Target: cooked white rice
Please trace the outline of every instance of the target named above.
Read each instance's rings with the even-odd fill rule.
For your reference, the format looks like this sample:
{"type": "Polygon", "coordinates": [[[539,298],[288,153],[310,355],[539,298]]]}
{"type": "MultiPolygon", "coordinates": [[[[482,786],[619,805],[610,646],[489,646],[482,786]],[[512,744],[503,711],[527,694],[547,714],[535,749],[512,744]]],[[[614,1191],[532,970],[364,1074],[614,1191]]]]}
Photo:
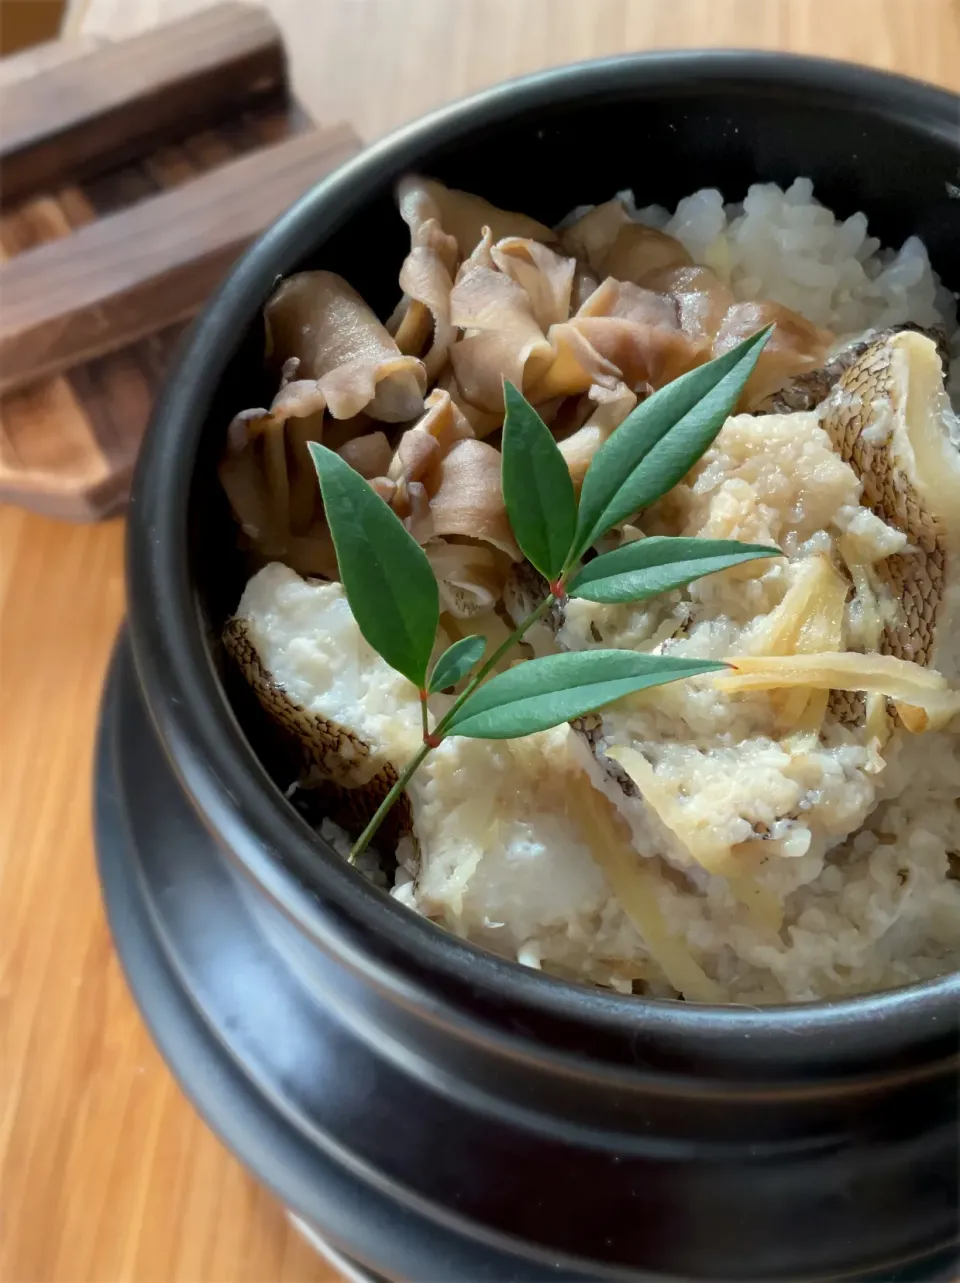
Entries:
{"type": "MultiPolygon", "coordinates": [[[[786,902],[785,923],[779,934],[757,928],[721,879],[696,871],[664,834],[634,833],[645,851],[658,850],[698,886],[665,878],[659,892],[661,912],[677,936],[687,941],[729,999],[742,1002],[799,1001],[858,993],[920,980],[960,966],[960,881],[947,875],[960,850],[960,736],[946,733],[899,740],[880,773],[865,749],[835,727],[803,773],[754,723],[740,701],[738,727],[732,704],[696,681],[667,689],[636,712],[623,700],[608,722],[630,722],[632,737],[661,743],[659,769],[690,778],[691,752],[702,775],[704,813],[715,818],[788,809],[782,793],[796,794],[811,821],[796,858],[771,861],[764,875],[767,889],[786,902]],[[693,745],[671,744],[670,708],[678,703],[701,736],[693,745]],[[747,769],[732,759],[752,736],[753,757],[747,769]]],[[[811,416],[731,421],[678,502],[690,504],[684,532],[778,543],[797,561],[743,577],[717,576],[643,607],[567,606],[567,644],[591,646],[590,623],[602,615],[603,645],[643,644],[675,627],[682,598],[694,600],[700,620],[674,652],[719,658],[730,653],[742,631],[760,626],[783,591],[780,581],[809,556],[830,551],[836,535],[858,523],[877,556],[896,551],[903,539],[859,506],[859,485],[811,416]],[[769,458],[770,435],[786,432],[776,459],[769,458]],[[731,526],[731,512],[740,504],[752,516],[731,526]],[[753,450],[759,463],[744,468],[753,450]]],[[[673,213],[658,205],[637,209],[631,191],[619,195],[632,216],[679,239],[695,261],[715,269],[739,300],[771,299],[836,332],[839,346],[866,333],[909,323],[945,329],[955,358],[948,388],[960,402],[960,336],[956,299],[932,269],[924,242],[911,236],[897,252],[870,235],[864,212],[840,221],[814,198],[812,181],[800,177],[785,191],[775,184],[754,184],[742,203],[725,204],[721,192],[707,188],[681,200],[673,213]]],[[[527,839],[481,859],[467,882],[454,928],[530,964],[593,977],[623,989],[637,934],[613,898],[601,904],[579,884],[593,862],[577,843],[572,814],[564,842],[527,839]],[[530,910],[538,895],[544,904],[538,931],[531,926],[530,910]],[[570,887],[568,914],[555,912],[570,887]]],[[[435,882],[420,876],[420,899],[408,873],[398,893],[411,905],[444,917],[444,895],[435,882]]],[[[572,736],[568,750],[615,801],[618,793],[572,736]]],[[[947,427],[960,443],[957,419],[947,427]]]]}
{"type": "MultiPolygon", "coordinates": [[[[795,755],[776,737],[769,698],[734,699],[717,693],[709,679],[698,679],[618,704],[604,715],[602,746],[642,743],[661,781],[677,790],[688,814],[739,844],[763,823],[782,851],[756,874],[759,886],[785,908],[782,927],[763,926],[721,878],[696,865],[670,832],[631,809],[579,737],[566,726],[515,742],[444,741],[410,786],[417,842],[403,840],[394,896],[461,935],[531,966],[629,991],[635,987],[667,996],[674,992],[615,894],[585,834],[568,782],[585,771],[631,824],[639,863],[656,868],[655,900],[670,934],[685,944],[726,1001],[760,1003],[850,995],[925,979],[960,966],[960,734],[897,735],[883,759],[840,725],[826,726],[817,746],[795,755]]],[[[905,539],[860,505],[861,482],[834,451],[815,414],[731,419],[693,474],[644,520],[648,533],[684,533],[778,544],[788,557],[710,578],[646,604],[606,607],[569,602],[562,641],[578,649],[596,644],[650,647],[684,627],[672,653],[724,658],[759,629],[812,558],[833,554],[838,538],[853,532],[874,561],[902,548],[905,539]]],[[[800,177],[784,192],[774,184],[753,185],[742,204],[725,205],[720,191],[703,190],[682,200],[673,213],[656,205],[636,210],[631,192],[620,194],[631,215],[678,238],[695,260],[719,272],[739,300],[772,299],[846,339],[908,322],[945,328],[956,354],[951,388],[960,394],[960,351],[956,299],[940,282],[916,236],[896,251],[881,247],[862,212],[841,221],[814,199],[812,182],[800,177]]],[[[351,720],[401,766],[417,744],[417,693],[372,652],[355,629],[339,585],[308,584],[276,564],[252,579],[241,606],[277,679],[317,714],[351,720]]],[[[847,634],[856,637],[856,602],[848,605],[847,634]]],[[[328,823],[323,832],[342,848],[346,838],[328,823]]],[[[430,700],[436,714],[446,707],[442,696],[430,700]]],[[[960,443],[960,422],[947,420],[960,443]]]]}
{"type": "Polygon", "coordinates": [[[800,177],[785,192],[774,183],[752,185],[743,203],[725,204],[718,189],[704,189],[680,201],[674,213],[658,205],[637,209],[630,191],[619,194],[636,220],[665,231],[680,241],[696,262],[712,267],[729,284],[738,300],[770,299],[796,311],[814,323],[845,337],[910,322],[926,326],[941,324],[952,334],[956,330],[957,300],[932,270],[925,245],[916,235],[908,238],[898,252],[881,246],[879,239],[869,235],[867,215],[859,211],[842,222],[814,198],[813,182],[800,177]]]}

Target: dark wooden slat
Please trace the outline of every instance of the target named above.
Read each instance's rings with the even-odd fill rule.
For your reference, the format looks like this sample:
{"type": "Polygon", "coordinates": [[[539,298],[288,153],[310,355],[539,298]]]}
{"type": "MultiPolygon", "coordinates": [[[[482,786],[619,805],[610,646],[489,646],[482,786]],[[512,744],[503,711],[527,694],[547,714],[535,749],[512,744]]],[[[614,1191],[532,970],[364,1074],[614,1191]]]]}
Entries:
{"type": "Polygon", "coordinates": [[[285,82],[285,58],[280,34],[265,9],[240,3],[226,3],[116,44],[106,44],[0,88],[0,166],[0,203],[6,206],[63,182],[103,172],[167,140],[221,121],[247,104],[283,95],[285,82]]]}
{"type": "Polygon", "coordinates": [[[347,126],[310,132],[241,157],[180,186],[84,227],[69,237],[20,254],[0,268],[0,392],[6,392],[118,348],[183,319],[198,310],[246,244],[318,179],[358,151],[361,143],[347,126]]]}

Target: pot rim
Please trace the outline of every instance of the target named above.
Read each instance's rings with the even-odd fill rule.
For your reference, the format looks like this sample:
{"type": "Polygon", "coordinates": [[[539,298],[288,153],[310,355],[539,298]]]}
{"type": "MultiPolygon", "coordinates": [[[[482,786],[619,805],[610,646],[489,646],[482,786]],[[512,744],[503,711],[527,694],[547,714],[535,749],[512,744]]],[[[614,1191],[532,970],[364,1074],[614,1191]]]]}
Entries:
{"type": "Polygon", "coordinates": [[[195,324],[156,408],[136,472],[127,533],[128,614],[137,671],[154,723],[181,782],[221,846],[253,881],[308,937],[400,1000],[444,1008],[425,980],[425,972],[495,1003],[630,1039],[640,1028],[682,1052],[712,1058],[718,1036],[743,1039],[754,1056],[785,1060],[784,1044],[803,1034],[805,1055],[818,1048],[834,1062],[899,1051],[947,1032],[959,1022],[960,974],[863,997],[750,1009],[625,996],[544,975],[468,943],[406,909],[347,866],[284,800],[239,728],[213,664],[188,564],[188,508],[196,452],[221,374],[279,276],[331,235],[377,188],[417,164],[425,152],[532,107],[580,98],[597,100],[635,91],[678,97],[708,88],[859,106],[879,121],[896,120],[955,144],[960,96],[922,82],[847,63],[787,54],[734,50],[627,54],[553,69],[499,85],[435,111],[376,142],[307,193],[249,249],[195,324]],[[322,906],[321,897],[366,930],[393,956],[388,963],[356,943],[356,933],[322,906]]]}

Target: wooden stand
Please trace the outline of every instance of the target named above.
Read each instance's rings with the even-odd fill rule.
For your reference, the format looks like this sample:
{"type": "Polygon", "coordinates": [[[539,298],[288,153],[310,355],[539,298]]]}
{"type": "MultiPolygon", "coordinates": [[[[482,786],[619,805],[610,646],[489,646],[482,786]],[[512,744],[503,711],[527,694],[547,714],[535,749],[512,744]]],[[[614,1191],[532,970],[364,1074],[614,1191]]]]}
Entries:
{"type": "Polygon", "coordinates": [[[153,401],[185,322],[198,311],[242,249],[316,181],[359,150],[360,142],[347,126],[318,130],[288,94],[284,53],[279,33],[264,10],[229,2],[139,37],[79,53],[0,90],[0,118],[4,123],[0,155],[0,380],[0,497],[55,516],[80,519],[104,518],[124,504],[140,439],[153,401]]]}

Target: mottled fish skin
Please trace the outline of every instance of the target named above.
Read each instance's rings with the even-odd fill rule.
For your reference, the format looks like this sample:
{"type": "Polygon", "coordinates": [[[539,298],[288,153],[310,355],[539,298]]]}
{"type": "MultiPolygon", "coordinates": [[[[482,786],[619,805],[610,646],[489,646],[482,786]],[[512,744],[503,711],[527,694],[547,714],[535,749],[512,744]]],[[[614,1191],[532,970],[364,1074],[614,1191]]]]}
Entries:
{"type": "MultiPolygon", "coordinates": [[[[504,604],[514,623],[518,625],[541,605],[549,591],[548,582],[527,560],[513,564],[506,580],[503,595],[504,604]]],[[[564,608],[556,602],[545,615],[544,621],[555,634],[564,626],[564,608]]]]}
{"type": "Polygon", "coordinates": [[[638,786],[618,762],[602,754],[603,724],[601,714],[593,713],[577,719],[570,723],[571,729],[587,743],[592,754],[607,776],[617,784],[626,797],[638,799],[641,795],[638,786]]]}
{"type": "Polygon", "coordinates": [[[902,332],[916,332],[934,341],[946,375],[949,368],[949,348],[946,330],[942,327],[924,327],[911,323],[906,324],[875,332],[841,350],[824,367],[799,376],[782,389],[765,400],[756,410],[756,414],[783,414],[813,410],[827,399],[841,378],[868,350],[902,332]]]}
{"type": "MultiPolygon", "coordinates": [[[[895,335],[873,343],[841,377],[821,412],[821,422],[841,458],[851,466],[863,485],[861,502],[889,525],[908,535],[909,550],[883,559],[874,566],[875,573],[901,607],[896,622],[885,622],[878,651],[926,666],[934,665],[938,625],[946,627],[939,617],[948,585],[960,575],[955,554],[950,553],[943,519],[932,512],[910,474],[910,461],[899,457],[893,436],[868,431],[888,415],[904,422],[909,378],[909,354],[899,354],[895,335]]],[[[832,692],[830,712],[842,722],[860,724],[864,714],[863,696],[850,692],[832,692]]],[[[917,349],[913,359],[937,360],[940,353],[931,346],[926,352],[917,349]]]]}
{"type": "MultiPolygon", "coordinates": [[[[342,818],[334,817],[352,832],[358,832],[371,817],[398,777],[394,764],[376,757],[371,746],[352,731],[338,723],[311,713],[289,695],[270,673],[250,636],[246,619],[234,617],[227,621],[222,634],[225,651],[237,665],[264,711],[297,749],[303,766],[302,786],[309,788],[320,780],[332,787],[342,818]]],[[[410,830],[412,819],[408,800],[404,796],[392,810],[394,838],[410,830]]]]}
{"type": "Polygon", "coordinates": [[[915,551],[892,555],[876,563],[876,573],[903,608],[900,622],[885,626],[880,650],[885,653],[926,666],[931,662],[935,639],[937,615],[946,584],[948,554],[945,539],[938,521],[910,481],[890,441],[873,443],[865,433],[880,415],[905,413],[906,381],[898,377],[894,367],[895,349],[888,339],[872,345],[842,377],[821,419],[840,457],[851,466],[864,486],[861,502],[885,522],[906,534],[915,551]]]}

